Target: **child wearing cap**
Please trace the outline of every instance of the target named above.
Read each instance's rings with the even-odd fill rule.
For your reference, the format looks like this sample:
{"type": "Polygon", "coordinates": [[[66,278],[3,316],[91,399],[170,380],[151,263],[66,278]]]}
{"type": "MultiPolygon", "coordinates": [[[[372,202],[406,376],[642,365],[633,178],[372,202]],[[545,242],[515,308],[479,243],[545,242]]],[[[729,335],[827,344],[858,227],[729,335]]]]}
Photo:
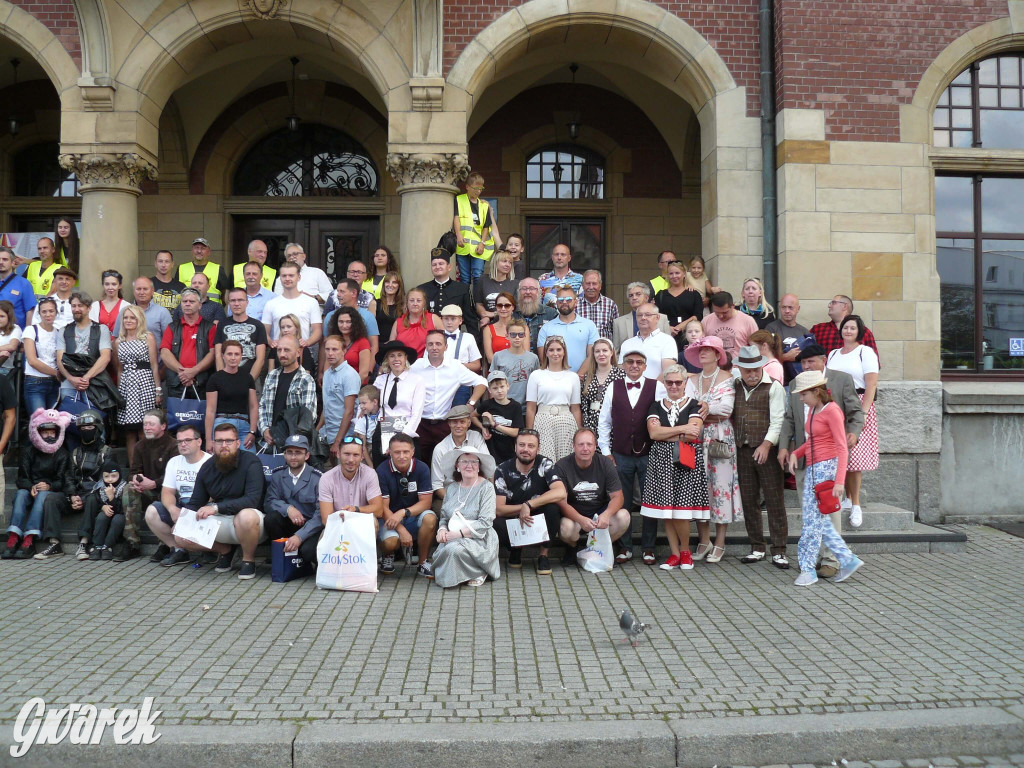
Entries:
{"type": "Polygon", "coordinates": [[[463,313],[460,306],[451,304],[442,307],[441,316],[447,343],[445,354],[445,360],[456,360],[475,373],[480,373],[482,366],[482,356],[477,343],[473,335],[461,330],[463,322],[463,313]]]}
{"type": "Polygon", "coordinates": [[[113,560],[113,547],[122,537],[126,521],[123,506],[123,494],[127,484],[117,463],[109,459],[102,466],[102,479],[91,492],[100,498],[100,510],[96,517],[93,533],[93,541],[95,545],[89,557],[91,561],[113,560]]]}
{"type": "Polygon", "coordinates": [[[489,397],[483,399],[478,407],[479,416],[474,415],[473,422],[483,435],[491,454],[499,464],[515,456],[515,441],[520,429],[525,427],[525,419],[521,403],[508,397],[509,385],[507,377],[503,371],[495,370],[488,377],[489,397]]]}

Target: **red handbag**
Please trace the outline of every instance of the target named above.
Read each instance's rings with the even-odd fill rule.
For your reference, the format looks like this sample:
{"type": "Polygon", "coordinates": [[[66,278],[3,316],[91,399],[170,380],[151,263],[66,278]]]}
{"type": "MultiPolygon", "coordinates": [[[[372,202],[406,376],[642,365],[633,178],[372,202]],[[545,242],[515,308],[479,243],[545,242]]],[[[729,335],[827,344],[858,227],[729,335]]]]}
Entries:
{"type": "Polygon", "coordinates": [[[695,444],[680,441],[678,444],[678,451],[676,463],[682,467],[690,470],[695,469],[696,463],[695,444]]]}
{"type": "MultiPolygon", "coordinates": [[[[834,495],[833,491],[837,483],[834,479],[815,484],[813,489],[820,513],[824,515],[832,514],[839,511],[841,504],[840,499],[834,495]]],[[[813,421],[814,413],[812,408],[809,421],[809,449],[811,461],[806,470],[810,472],[810,466],[814,464],[813,455],[813,421]]]]}

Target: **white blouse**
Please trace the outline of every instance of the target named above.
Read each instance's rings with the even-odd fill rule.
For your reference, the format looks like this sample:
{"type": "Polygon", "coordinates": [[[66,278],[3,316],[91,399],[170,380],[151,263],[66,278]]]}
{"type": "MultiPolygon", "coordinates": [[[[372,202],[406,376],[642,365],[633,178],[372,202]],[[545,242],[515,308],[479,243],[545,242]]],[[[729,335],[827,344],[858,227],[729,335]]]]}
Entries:
{"type": "Polygon", "coordinates": [[[536,403],[540,405],[566,405],[577,404],[581,403],[580,382],[579,375],[570,370],[558,371],[539,369],[530,374],[527,385],[527,401],[536,403]]]}
{"type": "Polygon", "coordinates": [[[862,344],[850,353],[843,353],[841,348],[830,352],[827,359],[827,368],[831,370],[846,372],[853,378],[857,389],[866,389],[865,375],[873,373],[877,374],[879,370],[878,358],[872,348],[862,344]]]}

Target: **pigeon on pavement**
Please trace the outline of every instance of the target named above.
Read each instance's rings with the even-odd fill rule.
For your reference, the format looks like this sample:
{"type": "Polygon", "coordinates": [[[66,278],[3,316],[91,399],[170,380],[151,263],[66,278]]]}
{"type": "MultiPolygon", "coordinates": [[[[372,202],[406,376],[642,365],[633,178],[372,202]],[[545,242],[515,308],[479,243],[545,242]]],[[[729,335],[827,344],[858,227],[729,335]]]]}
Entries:
{"type": "Polygon", "coordinates": [[[631,613],[628,608],[623,608],[619,617],[619,625],[626,636],[624,641],[631,641],[633,648],[638,645],[640,635],[648,629],[648,625],[636,620],[631,613]]]}

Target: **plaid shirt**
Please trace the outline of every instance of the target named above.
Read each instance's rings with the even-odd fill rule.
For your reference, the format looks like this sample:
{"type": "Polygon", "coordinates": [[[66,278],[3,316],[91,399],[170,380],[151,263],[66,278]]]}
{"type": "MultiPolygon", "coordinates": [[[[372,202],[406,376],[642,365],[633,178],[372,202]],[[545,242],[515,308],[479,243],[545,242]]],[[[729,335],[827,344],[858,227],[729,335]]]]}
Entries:
{"type": "MultiPolygon", "coordinates": [[[[284,407],[289,408],[301,406],[307,408],[315,417],[318,405],[317,394],[317,385],[312,375],[300,366],[291,382],[284,407]]],[[[261,437],[265,430],[271,427],[274,419],[274,404],[281,371],[281,367],[277,367],[267,375],[263,392],[259,404],[259,431],[261,437]]]]}
{"type": "Polygon", "coordinates": [[[559,285],[567,285],[572,287],[576,292],[579,300],[583,299],[582,284],[583,278],[582,274],[575,272],[570,268],[564,277],[559,278],[555,275],[554,271],[550,271],[543,274],[538,279],[541,284],[542,296],[542,302],[553,307],[554,307],[556,298],[555,287],[559,285]],[[545,290],[545,281],[551,281],[552,279],[556,282],[545,290]]]}
{"type": "Polygon", "coordinates": [[[601,295],[596,303],[591,304],[585,297],[577,302],[577,313],[592,321],[597,327],[599,336],[610,339],[612,338],[613,323],[619,316],[619,310],[615,302],[607,296],[601,295]]]}
{"type": "MultiPolygon", "coordinates": [[[[825,349],[826,353],[844,346],[839,330],[834,322],[829,321],[812,326],[811,333],[817,342],[825,349]]],[[[875,339],[870,329],[865,329],[865,333],[861,343],[871,348],[879,359],[879,367],[881,367],[880,356],[875,339]]]]}

